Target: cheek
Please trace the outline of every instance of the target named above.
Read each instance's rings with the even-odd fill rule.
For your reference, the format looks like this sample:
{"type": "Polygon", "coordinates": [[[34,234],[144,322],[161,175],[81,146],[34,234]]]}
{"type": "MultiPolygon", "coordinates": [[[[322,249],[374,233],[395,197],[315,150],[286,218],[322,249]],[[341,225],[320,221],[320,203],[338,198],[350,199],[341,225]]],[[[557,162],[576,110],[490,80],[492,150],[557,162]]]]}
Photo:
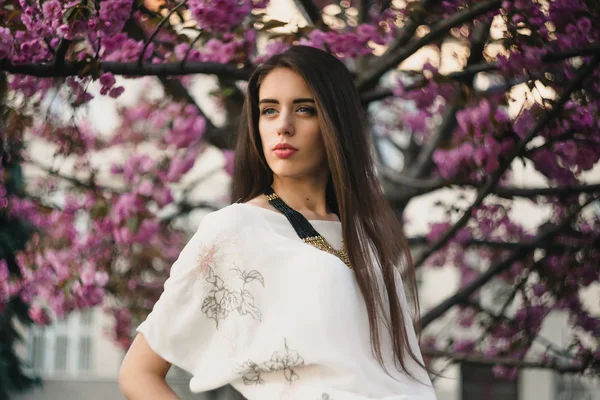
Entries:
{"type": "Polygon", "coordinates": [[[312,128],[309,135],[307,135],[310,141],[310,144],[314,151],[319,152],[324,152],[324,144],[322,136],[319,128],[318,126],[316,127],[312,127],[312,128]]]}
{"type": "Polygon", "coordinates": [[[264,150],[266,146],[268,146],[270,142],[268,133],[266,132],[269,132],[268,127],[268,123],[267,123],[263,120],[259,120],[258,127],[259,132],[259,136],[261,140],[263,149],[264,150]]]}

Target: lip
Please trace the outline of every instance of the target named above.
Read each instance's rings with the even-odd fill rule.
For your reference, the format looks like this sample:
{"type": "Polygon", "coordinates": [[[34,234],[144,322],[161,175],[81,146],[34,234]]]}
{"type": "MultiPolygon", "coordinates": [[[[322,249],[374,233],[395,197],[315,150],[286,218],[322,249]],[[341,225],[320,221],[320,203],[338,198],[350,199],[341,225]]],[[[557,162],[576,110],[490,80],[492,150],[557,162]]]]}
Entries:
{"type": "Polygon", "coordinates": [[[290,148],[285,148],[287,149],[277,149],[273,151],[276,156],[282,159],[286,159],[291,157],[298,151],[290,148]]]}
{"type": "Polygon", "coordinates": [[[298,149],[291,145],[286,143],[277,143],[273,148],[273,150],[291,150],[298,151],[298,149]]]}

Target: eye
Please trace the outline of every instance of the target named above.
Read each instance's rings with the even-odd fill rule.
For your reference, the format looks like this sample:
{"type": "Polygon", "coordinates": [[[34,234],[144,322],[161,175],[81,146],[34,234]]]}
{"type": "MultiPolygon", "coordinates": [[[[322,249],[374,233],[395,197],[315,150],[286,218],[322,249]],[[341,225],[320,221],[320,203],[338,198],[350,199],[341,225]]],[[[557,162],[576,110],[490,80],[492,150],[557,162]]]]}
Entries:
{"type": "Polygon", "coordinates": [[[273,108],[266,108],[261,111],[261,115],[271,115],[277,111],[273,108]]]}
{"type": "Polygon", "coordinates": [[[297,111],[301,112],[306,114],[313,115],[317,112],[316,111],[314,108],[306,106],[300,106],[297,111]]]}

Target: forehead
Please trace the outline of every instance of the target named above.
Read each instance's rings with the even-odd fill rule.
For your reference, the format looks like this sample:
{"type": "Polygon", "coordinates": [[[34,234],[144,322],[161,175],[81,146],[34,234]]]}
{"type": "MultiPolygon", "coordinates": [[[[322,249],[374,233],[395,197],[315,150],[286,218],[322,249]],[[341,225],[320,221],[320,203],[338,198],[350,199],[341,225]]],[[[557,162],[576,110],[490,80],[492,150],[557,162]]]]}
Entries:
{"type": "Polygon", "coordinates": [[[266,98],[270,98],[284,100],[288,98],[305,97],[312,97],[312,92],[306,81],[297,73],[287,68],[275,68],[264,77],[259,88],[259,100],[266,98]]]}

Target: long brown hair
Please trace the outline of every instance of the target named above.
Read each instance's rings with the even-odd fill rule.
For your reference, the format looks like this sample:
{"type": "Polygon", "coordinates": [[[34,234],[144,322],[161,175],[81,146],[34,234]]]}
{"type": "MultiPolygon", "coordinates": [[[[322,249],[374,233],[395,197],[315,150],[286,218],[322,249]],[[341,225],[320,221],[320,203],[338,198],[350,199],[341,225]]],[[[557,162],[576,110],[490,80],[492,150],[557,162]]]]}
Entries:
{"type": "Polygon", "coordinates": [[[308,46],[294,46],[285,52],[274,56],[257,68],[249,79],[236,149],[231,200],[245,202],[261,194],[265,188],[272,184],[273,176],[265,158],[258,129],[259,110],[258,103],[259,87],[265,76],[274,69],[279,67],[291,69],[304,78],[314,94],[320,128],[326,151],[330,174],[326,192],[326,201],[331,211],[337,214],[341,222],[343,238],[359,286],[366,303],[368,315],[372,348],[375,356],[386,372],[380,345],[380,329],[377,319],[378,311],[384,312],[386,303],[390,313],[383,321],[391,336],[396,367],[400,366],[409,376],[413,376],[407,368],[405,356],[409,356],[424,367],[409,345],[406,326],[413,321],[405,321],[397,292],[401,283],[396,281],[394,270],[397,264],[402,264],[409,292],[414,301],[414,315],[418,316],[418,302],[414,269],[408,245],[397,217],[386,200],[376,176],[367,133],[366,117],[350,73],[341,61],[326,52],[308,46]],[[378,281],[382,281],[385,288],[384,300],[378,293],[382,293],[378,281]]]}

